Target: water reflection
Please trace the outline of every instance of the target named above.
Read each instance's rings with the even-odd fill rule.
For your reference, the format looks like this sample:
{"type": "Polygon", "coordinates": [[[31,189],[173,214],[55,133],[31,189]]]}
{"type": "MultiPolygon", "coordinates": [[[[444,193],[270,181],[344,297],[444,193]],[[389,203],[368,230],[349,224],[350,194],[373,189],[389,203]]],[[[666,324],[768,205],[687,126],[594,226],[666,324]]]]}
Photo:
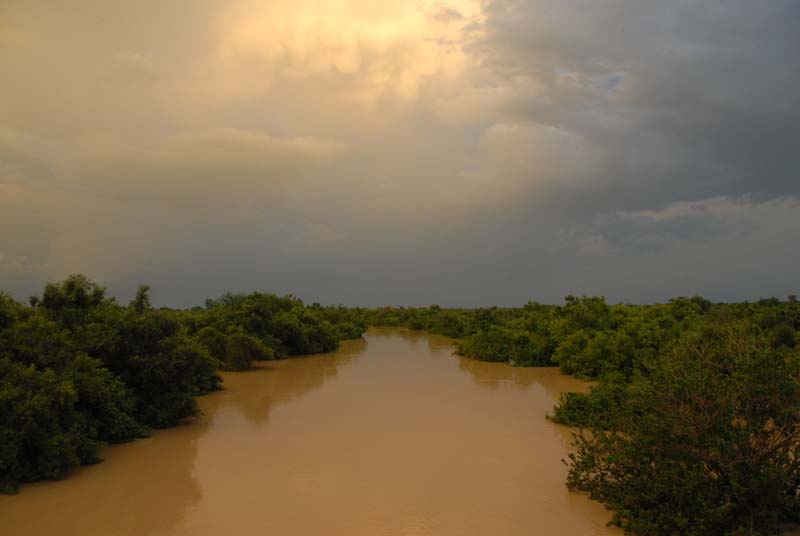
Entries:
{"type": "MultiPolygon", "coordinates": [[[[204,435],[219,425],[225,426],[223,414],[228,410],[241,415],[254,425],[265,421],[273,408],[321,387],[327,381],[336,377],[339,368],[350,363],[366,349],[366,340],[343,342],[341,352],[305,358],[310,366],[298,367],[290,365],[293,360],[261,364],[251,370],[237,373],[223,373],[225,390],[199,398],[202,416],[175,428],[157,431],[154,436],[131,443],[103,448],[101,453],[104,463],[77,469],[64,480],[26,485],[18,495],[0,497],[1,534],[13,535],[44,535],[51,534],[93,536],[171,534],[186,523],[187,512],[203,503],[205,488],[197,477],[196,464],[204,435]]],[[[228,457],[225,448],[204,454],[224,463],[228,457]]]]}
{"type": "Polygon", "coordinates": [[[369,331],[366,340],[346,342],[335,354],[273,362],[246,373],[225,373],[226,390],[200,399],[204,415],[197,423],[159,432],[152,438],[107,450],[107,462],[80,471],[65,481],[26,487],[18,497],[0,497],[0,532],[11,536],[41,534],[195,536],[284,534],[294,536],[434,535],[449,536],[560,534],[571,536],[619,534],[603,526],[610,516],[600,505],[565,490],[563,464],[569,431],[544,419],[562,389],[580,387],[580,382],[559,375],[555,369],[515,369],[506,365],[464,360],[452,354],[452,339],[418,332],[386,329],[369,331]]]}
{"type": "Polygon", "coordinates": [[[266,420],[273,408],[320,387],[327,381],[336,377],[340,368],[351,363],[366,350],[367,340],[343,341],[340,350],[334,353],[306,357],[294,358],[290,360],[261,363],[251,370],[240,373],[226,373],[225,378],[226,392],[203,405],[204,412],[213,416],[218,410],[234,408],[253,424],[257,424],[266,420]],[[298,358],[307,362],[297,367],[298,358]]]}
{"type": "Polygon", "coordinates": [[[176,428],[157,432],[156,436],[128,444],[107,448],[100,453],[107,460],[97,465],[76,470],[64,480],[56,482],[45,482],[24,486],[20,494],[13,496],[0,496],[0,516],[3,526],[3,534],[43,535],[47,534],[84,535],[131,535],[164,533],[182,522],[186,511],[202,499],[202,489],[192,474],[198,450],[198,439],[205,431],[207,425],[200,423],[180,426],[176,428]],[[168,489],[170,493],[159,493],[160,489],[168,489]]]}
{"type": "MultiPolygon", "coordinates": [[[[496,391],[504,389],[511,389],[523,391],[539,390],[547,406],[544,412],[540,413],[542,419],[551,414],[553,407],[563,392],[587,392],[589,388],[589,383],[561,374],[557,367],[515,367],[502,363],[484,362],[458,356],[454,356],[460,370],[468,374],[476,384],[491,391],[496,391]]],[[[572,448],[576,431],[566,426],[547,421],[547,426],[558,436],[564,452],[560,459],[562,461],[566,459],[566,455],[572,448]]]]}
{"type": "Polygon", "coordinates": [[[459,369],[471,376],[475,383],[488,389],[495,390],[505,387],[511,387],[526,390],[535,385],[543,389],[549,397],[557,401],[562,393],[570,391],[579,392],[588,392],[589,383],[561,374],[557,367],[515,367],[502,363],[496,363],[484,362],[457,356],[459,369]]]}
{"type": "Polygon", "coordinates": [[[499,363],[490,363],[461,357],[457,357],[458,366],[461,371],[465,372],[471,376],[475,383],[483,387],[494,390],[506,386],[514,386],[524,390],[528,388],[536,382],[537,378],[535,374],[530,374],[530,370],[499,363]]]}

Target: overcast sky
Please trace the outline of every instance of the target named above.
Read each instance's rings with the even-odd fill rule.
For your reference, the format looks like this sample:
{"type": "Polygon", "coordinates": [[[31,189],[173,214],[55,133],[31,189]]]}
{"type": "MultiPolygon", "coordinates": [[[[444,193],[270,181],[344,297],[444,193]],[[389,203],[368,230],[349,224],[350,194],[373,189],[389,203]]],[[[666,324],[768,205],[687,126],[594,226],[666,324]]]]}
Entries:
{"type": "Polygon", "coordinates": [[[196,305],[225,291],[270,291],[324,303],[469,306],[559,301],[567,293],[605,295],[611,301],[649,302],[698,293],[719,301],[800,294],[800,3],[796,0],[210,0],[2,0],[0,10],[0,289],[22,299],[72,272],[86,273],[126,301],[139,283],[151,284],[156,305],[196,305]]]}

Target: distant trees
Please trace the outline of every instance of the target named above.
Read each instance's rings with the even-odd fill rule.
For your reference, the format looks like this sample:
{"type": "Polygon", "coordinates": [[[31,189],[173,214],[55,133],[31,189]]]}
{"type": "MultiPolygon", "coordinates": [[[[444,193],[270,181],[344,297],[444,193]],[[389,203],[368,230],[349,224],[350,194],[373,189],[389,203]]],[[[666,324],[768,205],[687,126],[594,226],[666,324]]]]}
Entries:
{"type": "Polygon", "coordinates": [[[366,328],[366,324],[364,322],[363,324],[350,321],[345,321],[334,325],[336,332],[336,339],[341,340],[352,340],[361,338],[366,328]]]}
{"type": "Polygon", "coordinates": [[[220,360],[225,361],[225,352],[221,351],[221,339],[217,333],[227,337],[238,333],[248,335],[262,344],[268,357],[281,358],[292,355],[300,355],[334,351],[338,346],[340,340],[360,337],[366,329],[367,324],[362,317],[362,310],[339,307],[323,307],[317,304],[307,307],[299,300],[290,296],[284,297],[261,293],[246,294],[227,294],[216,300],[207,300],[205,308],[178,312],[182,322],[195,337],[203,338],[204,343],[220,360]],[[210,342],[216,336],[217,343],[210,342]],[[216,350],[208,344],[216,344],[216,350]],[[205,329],[212,328],[213,332],[205,329]]]}
{"type": "Polygon", "coordinates": [[[361,316],[367,324],[378,326],[400,326],[412,329],[421,329],[455,338],[462,338],[487,329],[493,325],[503,325],[510,320],[519,316],[519,309],[505,309],[496,307],[475,309],[444,309],[436,304],[426,308],[402,307],[385,307],[369,310],[359,310],[361,316]]]}
{"type": "Polygon", "coordinates": [[[134,299],[130,304],[133,309],[138,313],[142,313],[151,308],[151,305],[149,297],[150,287],[147,285],[139,285],[136,295],[134,299]]]}
{"type": "Polygon", "coordinates": [[[481,335],[466,338],[456,346],[459,354],[486,361],[496,361],[505,362],[519,366],[543,366],[551,364],[551,343],[546,335],[497,326],[491,326],[485,331],[480,331],[481,335]]]}

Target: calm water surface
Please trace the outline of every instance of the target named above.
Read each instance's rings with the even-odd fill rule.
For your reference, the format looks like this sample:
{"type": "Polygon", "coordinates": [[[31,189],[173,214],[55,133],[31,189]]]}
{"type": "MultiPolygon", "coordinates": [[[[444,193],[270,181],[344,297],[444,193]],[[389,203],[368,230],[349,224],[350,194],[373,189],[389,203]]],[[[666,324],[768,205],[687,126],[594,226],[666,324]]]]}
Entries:
{"type": "Polygon", "coordinates": [[[620,533],[605,526],[610,514],[600,505],[565,490],[565,458],[571,432],[544,419],[561,391],[582,389],[584,385],[551,369],[523,369],[453,357],[450,338],[400,330],[372,329],[363,340],[347,342],[334,354],[275,362],[248,372],[224,374],[226,390],[199,399],[204,415],[199,422],[157,432],[154,437],[103,450],[104,463],[80,469],[63,481],[27,485],[17,496],[0,496],[0,532],[4,535],[228,535],[335,536],[608,535],[620,533]]]}

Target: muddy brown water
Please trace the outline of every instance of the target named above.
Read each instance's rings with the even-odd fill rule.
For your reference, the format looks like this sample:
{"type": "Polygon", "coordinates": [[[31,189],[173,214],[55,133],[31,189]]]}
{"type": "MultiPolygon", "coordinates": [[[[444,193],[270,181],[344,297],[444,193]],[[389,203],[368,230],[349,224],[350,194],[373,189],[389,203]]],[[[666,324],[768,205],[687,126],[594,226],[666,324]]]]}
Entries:
{"type": "Polygon", "coordinates": [[[17,496],[0,496],[0,534],[81,536],[146,535],[417,536],[618,535],[605,526],[611,515],[600,505],[565,489],[565,459],[572,432],[543,418],[563,390],[584,390],[585,385],[552,369],[530,369],[468,360],[452,355],[452,341],[446,337],[392,329],[371,329],[363,340],[346,342],[333,354],[270,363],[247,372],[224,374],[225,390],[199,399],[204,414],[200,421],[157,432],[150,438],[102,450],[104,463],[79,469],[62,481],[26,485],[17,496]]]}

